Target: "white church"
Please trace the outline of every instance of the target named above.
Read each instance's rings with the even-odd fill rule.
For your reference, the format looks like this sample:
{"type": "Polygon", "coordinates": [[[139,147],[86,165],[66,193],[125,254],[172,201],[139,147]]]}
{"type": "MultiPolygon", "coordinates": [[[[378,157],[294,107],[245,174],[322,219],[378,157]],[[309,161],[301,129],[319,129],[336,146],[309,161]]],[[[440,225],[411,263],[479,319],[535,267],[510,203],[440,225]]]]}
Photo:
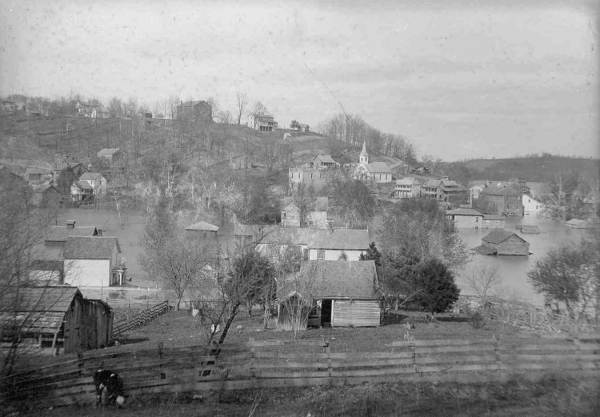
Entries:
{"type": "Polygon", "coordinates": [[[375,162],[369,163],[368,154],[366,148],[366,142],[363,142],[362,150],[359,158],[359,162],[354,171],[353,178],[363,181],[372,181],[376,183],[392,183],[392,172],[388,165],[384,162],[375,162]]]}

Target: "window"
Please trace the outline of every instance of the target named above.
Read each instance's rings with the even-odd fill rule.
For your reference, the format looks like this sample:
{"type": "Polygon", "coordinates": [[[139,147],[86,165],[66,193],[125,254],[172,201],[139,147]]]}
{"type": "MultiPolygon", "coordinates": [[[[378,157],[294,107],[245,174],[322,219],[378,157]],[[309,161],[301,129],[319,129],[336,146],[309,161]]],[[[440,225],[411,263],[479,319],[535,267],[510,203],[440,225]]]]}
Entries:
{"type": "Polygon", "coordinates": [[[325,260],[325,250],[323,249],[318,249],[317,252],[317,260],[325,260]]]}

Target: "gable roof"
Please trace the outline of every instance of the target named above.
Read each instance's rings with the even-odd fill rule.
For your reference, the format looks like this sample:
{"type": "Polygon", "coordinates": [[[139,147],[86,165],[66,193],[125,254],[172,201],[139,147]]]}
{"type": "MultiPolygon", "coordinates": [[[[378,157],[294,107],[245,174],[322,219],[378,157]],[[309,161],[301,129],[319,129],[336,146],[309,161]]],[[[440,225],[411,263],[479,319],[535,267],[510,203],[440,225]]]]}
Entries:
{"type": "Polygon", "coordinates": [[[481,189],[481,194],[494,195],[506,196],[511,195],[517,195],[520,193],[514,186],[506,185],[491,184],[486,187],[482,190],[481,189]]]}
{"type": "Polygon", "coordinates": [[[53,242],[65,242],[69,236],[93,236],[98,233],[96,226],[79,226],[72,228],[65,226],[50,226],[47,234],[45,240],[53,242]]]}
{"type": "Polygon", "coordinates": [[[484,216],[484,220],[504,220],[506,219],[505,216],[496,214],[485,214],[484,216]]]}
{"type": "Polygon", "coordinates": [[[100,180],[103,178],[102,174],[95,172],[85,172],[87,173],[83,173],[79,179],[81,181],[100,180]]]}
{"type": "Polygon", "coordinates": [[[329,298],[372,299],[378,299],[378,286],[376,270],[374,261],[358,261],[354,262],[340,261],[307,261],[302,264],[299,274],[295,277],[287,279],[278,289],[280,299],[285,298],[295,292],[304,297],[310,297],[318,299],[329,298]],[[299,285],[296,285],[296,278],[299,285]]]}
{"type": "Polygon", "coordinates": [[[217,226],[204,221],[201,221],[186,227],[185,230],[192,231],[206,231],[217,232],[220,228],[217,226]]]}
{"type": "Polygon", "coordinates": [[[319,159],[321,162],[326,163],[334,164],[338,164],[331,156],[330,154],[319,154],[313,159],[315,160],[319,159]]]}
{"type": "Polygon", "coordinates": [[[79,291],[77,287],[65,286],[51,286],[47,287],[30,287],[12,288],[0,294],[0,311],[21,312],[30,312],[34,311],[43,312],[66,312],[75,296],[79,291]]]}
{"type": "Polygon", "coordinates": [[[369,172],[376,173],[391,173],[391,170],[387,164],[388,163],[382,162],[372,162],[367,165],[367,169],[369,172]]]}
{"type": "Polygon", "coordinates": [[[404,177],[404,178],[397,180],[396,179],[396,184],[399,185],[411,185],[420,184],[423,182],[414,177],[404,177]]]}
{"type": "Polygon", "coordinates": [[[100,157],[110,157],[115,156],[113,155],[121,150],[118,148],[105,148],[98,151],[97,156],[100,157]]]}
{"type": "Polygon", "coordinates": [[[265,244],[290,245],[301,245],[306,246],[311,249],[328,249],[351,250],[364,250],[368,249],[370,241],[368,231],[360,229],[337,229],[329,230],[313,229],[294,227],[284,228],[278,226],[265,229],[265,234],[261,242],[265,244]]]}
{"type": "Polygon", "coordinates": [[[91,237],[73,236],[69,236],[65,242],[64,253],[64,259],[110,259],[112,256],[113,250],[116,245],[117,248],[117,252],[121,252],[120,246],[117,237],[103,237],[95,236],[91,237]]]}
{"type": "Polygon", "coordinates": [[[498,244],[505,241],[514,235],[525,243],[526,241],[515,233],[504,229],[493,229],[492,231],[482,238],[482,242],[483,241],[487,243],[498,244]]]}
{"type": "Polygon", "coordinates": [[[479,216],[483,217],[484,215],[480,212],[474,209],[470,208],[458,208],[456,209],[450,210],[445,213],[448,215],[471,216],[479,216]]]}

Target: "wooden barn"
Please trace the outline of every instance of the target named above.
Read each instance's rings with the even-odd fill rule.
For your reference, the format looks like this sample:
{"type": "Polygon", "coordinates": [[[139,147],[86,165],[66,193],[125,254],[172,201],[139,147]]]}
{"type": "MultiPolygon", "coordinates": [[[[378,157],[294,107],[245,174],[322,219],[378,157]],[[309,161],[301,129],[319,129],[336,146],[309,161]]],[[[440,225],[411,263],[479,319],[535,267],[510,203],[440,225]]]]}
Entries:
{"type": "Polygon", "coordinates": [[[14,288],[0,295],[0,325],[3,342],[10,341],[15,332],[19,332],[24,343],[36,345],[40,348],[50,348],[56,355],[62,347],[64,353],[76,352],[108,346],[112,341],[113,312],[106,302],[99,300],[84,299],[77,287],[61,286],[54,287],[38,287],[14,288]]]}
{"type": "Polygon", "coordinates": [[[513,232],[503,229],[493,229],[492,231],[482,238],[482,244],[478,249],[480,253],[492,255],[529,255],[529,243],[524,239],[513,232]]]}
{"type": "Polygon", "coordinates": [[[279,284],[278,289],[278,327],[284,329],[305,328],[309,325],[320,327],[357,327],[380,326],[381,311],[377,277],[374,261],[362,261],[358,262],[317,260],[304,262],[299,273],[279,284]]]}

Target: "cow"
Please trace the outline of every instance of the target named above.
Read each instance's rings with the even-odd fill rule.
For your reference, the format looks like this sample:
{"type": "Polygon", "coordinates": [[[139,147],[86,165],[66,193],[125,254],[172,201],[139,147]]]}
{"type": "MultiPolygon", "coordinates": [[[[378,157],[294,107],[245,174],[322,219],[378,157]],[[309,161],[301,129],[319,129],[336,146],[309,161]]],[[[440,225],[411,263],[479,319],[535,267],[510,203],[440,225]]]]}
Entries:
{"type": "Polygon", "coordinates": [[[107,403],[116,405],[120,408],[124,403],[123,385],[121,377],[115,372],[108,370],[98,369],[94,374],[93,378],[96,391],[96,406],[101,404],[104,405],[107,403]],[[103,394],[106,390],[106,403],[103,399],[103,394]]]}

